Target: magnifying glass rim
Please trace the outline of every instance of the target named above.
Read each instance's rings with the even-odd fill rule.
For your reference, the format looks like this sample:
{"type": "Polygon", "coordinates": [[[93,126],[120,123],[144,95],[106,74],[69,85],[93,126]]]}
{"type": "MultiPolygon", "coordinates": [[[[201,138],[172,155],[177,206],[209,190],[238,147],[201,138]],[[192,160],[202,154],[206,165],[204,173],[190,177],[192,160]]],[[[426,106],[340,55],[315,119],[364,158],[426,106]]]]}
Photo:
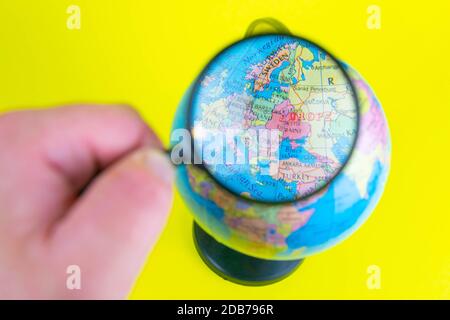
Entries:
{"type": "Polygon", "coordinates": [[[311,44],[331,58],[336,64],[343,74],[350,86],[352,92],[356,110],[356,127],[355,136],[350,150],[344,162],[328,180],[324,185],[310,192],[290,200],[275,201],[251,198],[237,192],[224,185],[219,179],[217,179],[207,166],[203,162],[203,157],[201,164],[194,164],[194,161],[191,161],[192,165],[202,168],[215,183],[222,188],[233,195],[246,201],[264,204],[284,204],[297,202],[306,200],[314,195],[318,194],[327,188],[342,171],[347,165],[353,154],[359,136],[360,124],[360,108],[358,94],[354,84],[341,62],[331,53],[315,42],[304,37],[300,37],[296,35],[279,33],[266,33],[251,36],[232,43],[218,52],[206,65],[195,81],[190,94],[186,111],[186,129],[190,131],[191,141],[192,160],[196,156],[194,144],[193,126],[192,115],[193,102],[195,95],[198,91],[201,82],[211,66],[220,56],[233,47],[245,41],[257,38],[272,36],[280,36],[306,42],[311,44]]]}

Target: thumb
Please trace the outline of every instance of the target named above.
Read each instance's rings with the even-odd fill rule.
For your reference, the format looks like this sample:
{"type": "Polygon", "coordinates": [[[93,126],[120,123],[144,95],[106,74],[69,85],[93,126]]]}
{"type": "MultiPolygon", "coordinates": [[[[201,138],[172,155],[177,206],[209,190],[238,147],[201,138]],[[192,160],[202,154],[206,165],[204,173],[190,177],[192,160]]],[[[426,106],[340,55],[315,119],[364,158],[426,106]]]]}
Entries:
{"type": "Polygon", "coordinates": [[[131,288],[149,252],[158,238],[166,222],[173,195],[172,187],[173,169],[168,156],[155,149],[142,149],[125,158],[105,171],[95,179],[83,195],[74,205],[67,215],[55,228],[52,240],[52,246],[56,252],[58,263],[64,265],[77,265],[81,268],[83,297],[89,296],[103,298],[125,298],[131,288]]]}

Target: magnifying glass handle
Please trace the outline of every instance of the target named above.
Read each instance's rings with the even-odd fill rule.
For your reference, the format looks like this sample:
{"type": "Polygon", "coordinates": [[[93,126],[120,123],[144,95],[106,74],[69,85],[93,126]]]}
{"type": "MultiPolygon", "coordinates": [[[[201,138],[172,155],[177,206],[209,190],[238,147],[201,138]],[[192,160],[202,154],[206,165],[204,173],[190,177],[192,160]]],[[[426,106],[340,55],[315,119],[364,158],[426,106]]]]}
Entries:
{"type": "Polygon", "coordinates": [[[202,162],[195,161],[195,156],[192,152],[190,159],[185,159],[183,155],[183,149],[182,149],[177,153],[175,150],[175,154],[173,154],[173,150],[172,148],[168,148],[163,150],[167,155],[169,158],[171,163],[175,166],[187,164],[196,166],[196,167],[204,169],[204,166],[202,162]]]}

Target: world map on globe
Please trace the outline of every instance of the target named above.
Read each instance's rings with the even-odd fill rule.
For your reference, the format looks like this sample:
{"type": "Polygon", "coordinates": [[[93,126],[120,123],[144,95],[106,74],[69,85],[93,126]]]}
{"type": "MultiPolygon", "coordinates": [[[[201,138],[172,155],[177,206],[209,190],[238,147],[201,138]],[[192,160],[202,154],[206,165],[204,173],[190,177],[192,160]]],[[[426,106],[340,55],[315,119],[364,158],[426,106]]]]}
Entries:
{"type": "Polygon", "coordinates": [[[290,201],[308,196],[326,185],[338,172],[349,158],[357,136],[358,118],[358,107],[350,81],[336,60],[317,46],[305,40],[285,35],[266,35],[246,39],[222,51],[206,68],[192,94],[190,118],[194,143],[198,149],[202,150],[206,168],[216,180],[229,190],[241,196],[265,202],[277,202],[290,201]],[[205,138],[209,138],[215,154],[214,161],[208,161],[208,154],[205,150],[205,138]]]}
{"type": "MultiPolygon", "coordinates": [[[[382,195],[389,171],[391,146],[388,126],[381,106],[368,84],[356,71],[346,64],[339,62],[347,73],[356,91],[358,106],[359,127],[356,133],[356,143],[351,153],[345,153],[349,158],[341,170],[321,189],[298,200],[286,203],[267,203],[254,201],[238,195],[234,190],[246,190],[240,180],[231,180],[232,175],[227,176],[228,185],[214,175],[218,172],[211,169],[208,173],[203,167],[189,164],[177,166],[176,181],[179,192],[194,216],[196,223],[219,242],[242,253],[259,258],[275,260],[292,260],[304,258],[333,246],[351,235],[370,215],[382,195]],[[231,183],[239,184],[230,190],[231,183]]],[[[203,120],[201,114],[190,115],[191,102],[195,100],[196,89],[191,87],[179,105],[172,129],[186,128],[186,117],[203,120]]],[[[210,79],[217,82],[216,86],[224,98],[237,90],[218,85],[221,79],[210,79]]],[[[282,70],[278,73],[271,73],[270,79],[278,82],[282,70]]],[[[331,150],[329,158],[343,159],[331,150]]],[[[218,123],[224,123],[226,118],[223,114],[218,123]]],[[[231,104],[226,104],[218,110],[226,109],[231,104]]],[[[342,136],[351,137],[351,130],[342,136]]],[[[274,193],[279,185],[267,192],[274,193]]],[[[304,149],[307,143],[302,141],[304,149]]],[[[346,128],[352,127],[347,124],[346,128]]]]}

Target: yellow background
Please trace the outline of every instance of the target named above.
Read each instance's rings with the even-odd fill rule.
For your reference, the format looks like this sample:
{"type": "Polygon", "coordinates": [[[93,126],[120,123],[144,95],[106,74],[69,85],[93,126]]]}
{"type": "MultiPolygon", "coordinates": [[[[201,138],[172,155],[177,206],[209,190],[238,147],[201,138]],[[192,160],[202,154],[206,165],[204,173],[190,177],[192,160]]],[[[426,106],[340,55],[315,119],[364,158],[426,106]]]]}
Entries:
{"type": "Polygon", "coordinates": [[[127,102],[137,107],[167,144],[174,112],[184,92],[209,59],[223,47],[241,38],[250,22],[257,18],[271,16],[283,21],[294,33],[314,40],[354,67],[369,81],[382,103],[390,125],[393,148],[391,173],[384,196],[369,221],[348,240],[329,251],[307,259],[296,273],[282,282],[264,287],[245,287],[226,282],[208,270],[196,253],[191,238],[191,216],[177,195],[168,226],[150,258],[130,298],[442,298],[450,298],[450,187],[449,153],[450,137],[450,3],[446,1],[413,2],[409,1],[315,1],[311,0],[273,1],[97,1],[93,0],[47,1],[1,0],[0,5],[0,110],[52,105],[70,102],[127,102]],[[70,30],[66,27],[67,7],[73,3],[81,7],[81,30],[70,30]],[[381,30],[367,29],[367,6],[377,4],[381,9],[381,30]],[[366,284],[370,264],[381,267],[381,290],[369,290],[366,284]]]}

